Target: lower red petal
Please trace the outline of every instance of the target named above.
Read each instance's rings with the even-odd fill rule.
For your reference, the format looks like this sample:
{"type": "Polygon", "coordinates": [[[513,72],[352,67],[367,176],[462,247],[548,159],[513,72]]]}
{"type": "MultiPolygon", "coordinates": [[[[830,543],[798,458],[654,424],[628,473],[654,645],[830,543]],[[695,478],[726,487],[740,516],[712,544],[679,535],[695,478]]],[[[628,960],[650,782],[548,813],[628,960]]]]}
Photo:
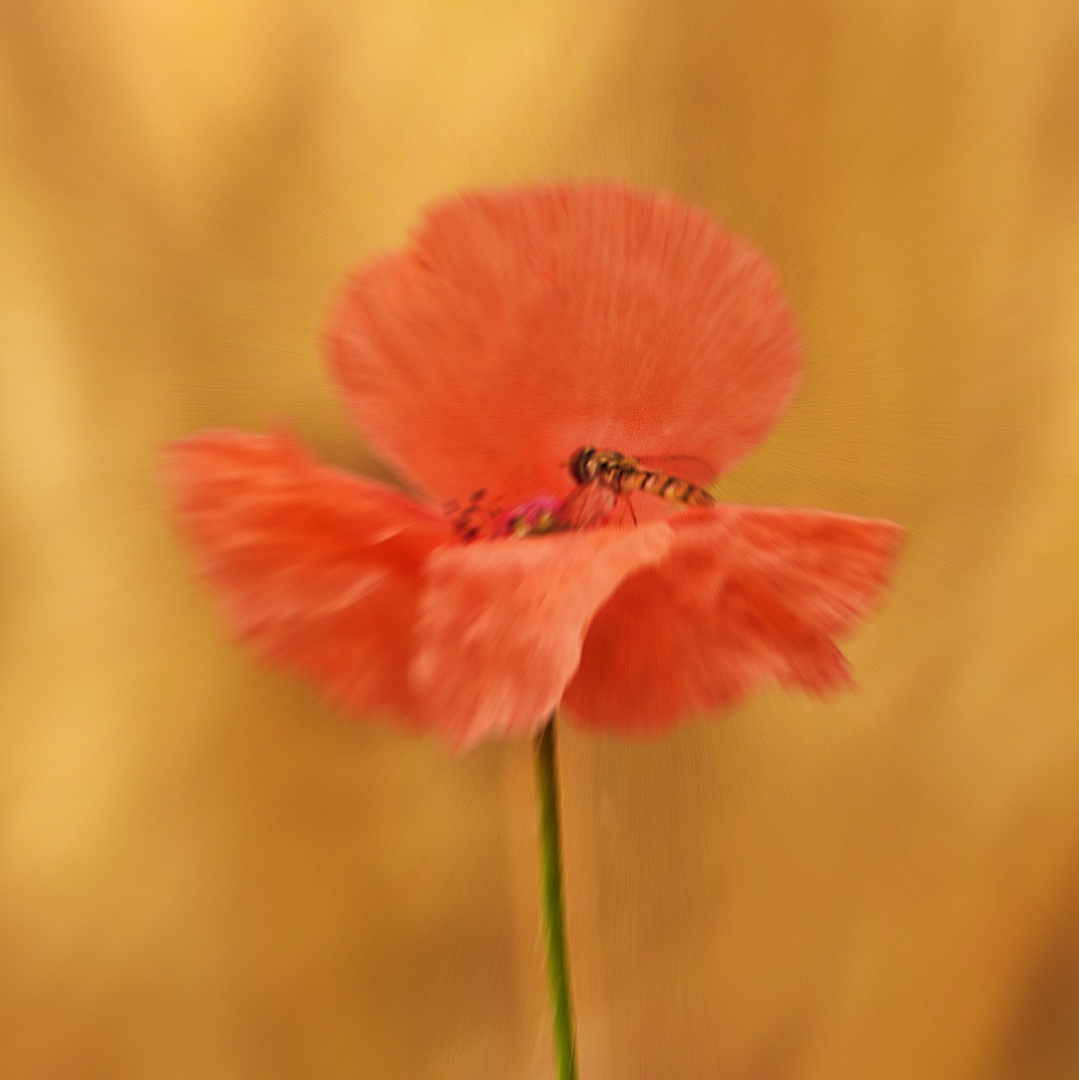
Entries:
{"type": "Polygon", "coordinates": [[[233,629],[267,658],[315,678],[334,699],[362,712],[387,712],[405,720],[415,720],[415,703],[406,679],[420,594],[419,569],[431,550],[448,539],[448,524],[438,515],[381,485],[317,465],[292,438],[216,431],[189,438],[170,447],[170,466],[182,521],[201,557],[206,574],[220,591],[233,629]]]}
{"type": "Polygon", "coordinates": [[[579,669],[565,696],[566,706],[585,724],[620,729],[661,727],[692,713],[713,710],[732,703],[757,684],[774,680],[820,692],[851,682],[847,664],[834,639],[865,613],[882,591],[897,552],[900,530],[894,523],[815,511],[723,506],[715,510],[671,519],[676,542],[668,559],[629,577],[596,616],[584,643],[579,669]]]}
{"type": "Polygon", "coordinates": [[[602,528],[526,539],[513,539],[445,548],[433,553],[427,568],[427,585],[419,627],[419,651],[411,674],[423,715],[461,747],[492,735],[529,734],[537,730],[557,705],[578,664],[583,640],[594,614],[628,576],[666,556],[673,534],[668,524],[658,523],[635,529],[602,528]]]}

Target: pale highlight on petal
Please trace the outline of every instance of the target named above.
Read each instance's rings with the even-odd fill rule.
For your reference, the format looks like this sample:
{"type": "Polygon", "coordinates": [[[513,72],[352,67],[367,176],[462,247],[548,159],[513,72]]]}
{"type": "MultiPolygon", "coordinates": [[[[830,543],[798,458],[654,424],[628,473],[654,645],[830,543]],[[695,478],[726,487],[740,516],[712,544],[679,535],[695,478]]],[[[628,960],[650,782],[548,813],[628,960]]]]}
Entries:
{"type": "Polygon", "coordinates": [[[734,702],[756,685],[774,680],[820,693],[851,683],[846,662],[834,640],[870,609],[885,586],[897,554],[901,531],[894,523],[816,511],[724,506],[670,521],[676,539],[668,559],[629,578],[596,615],[584,644],[579,669],[565,696],[566,704],[581,723],[602,727],[647,729],[665,726],[690,714],[717,710],[734,702]]]}
{"type": "Polygon", "coordinates": [[[449,538],[449,523],[420,505],[381,485],[317,465],[292,438],[215,430],[184,440],[170,448],[170,467],[182,523],[194,543],[206,574],[217,588],[233,630],[267,658],[314,677],[332,698],[361,713],[383,712],[412,723],[416,712],[407,679],[420,591],[419,570],[428,553],[449,538]]]}
{"type": "Polygon", "coordinates": [[[427,583],[419,624],[419,649],[410,675],[422,715],[459,745],[466,746],[484,737],[534,733],[558,704],[578,665],[582,641],[594,614],[629,575],[665,557],[674,536],[668,524],[656,523],[636,529],[600,529],[538,538],[496,541],[442,549],[434,553],[427,564],[427,583]]]}
{"type": "Polygon", "coordinates": [[[441,501],[480,487],[511,504],[541,494],[566,496],[573,486],[563,464],[579,446],[592,445],[636,455],[685,455],[708,462],[713,478],[761,441],[795,390],[801,364],[797,332],[772,267],[764,257],[703,213],[670,196],[652,196],[614,185],[545,187],[467,196],[432,209],[407,251],[379,259],[354,276],[328,333],[333,362],[358,423],[383,454],[441,501]]]}

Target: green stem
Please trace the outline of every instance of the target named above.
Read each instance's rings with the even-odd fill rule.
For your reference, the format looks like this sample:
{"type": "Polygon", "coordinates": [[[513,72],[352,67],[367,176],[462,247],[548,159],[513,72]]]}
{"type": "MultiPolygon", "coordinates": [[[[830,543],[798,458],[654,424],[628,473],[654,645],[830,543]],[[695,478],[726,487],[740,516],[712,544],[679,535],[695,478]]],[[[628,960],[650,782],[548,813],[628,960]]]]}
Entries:
{"type": "Polygon", "coordinates": [[[558,1080],[577,1080],[575,1033],[570,991],[565,929],[559,811],[556,771],[554,713],[535,738],[534,746],[540,840],[542,901],[546,934],[548,979],[552,1011],[553,1036],[558,1080]]]}

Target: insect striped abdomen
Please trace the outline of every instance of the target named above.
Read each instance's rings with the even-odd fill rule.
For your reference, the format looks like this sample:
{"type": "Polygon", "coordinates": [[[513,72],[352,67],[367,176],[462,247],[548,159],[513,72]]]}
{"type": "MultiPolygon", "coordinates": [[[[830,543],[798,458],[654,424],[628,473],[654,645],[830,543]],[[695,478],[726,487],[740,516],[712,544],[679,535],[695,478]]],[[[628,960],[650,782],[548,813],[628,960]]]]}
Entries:
{"type": "Polygon", "coordinates": [[[687,484],[687,488],[683,495],[679,499],[688,505],[704,507],[715,505],[716,501],[707,491],[695,485],[687,484]]]}
{"type": "Polygon", "coordinates": [[[709,493],[700,487],[680,478],[657,472],[637,468],[621,473],[619,488],[621,492],[641,491],[659,496],[673,502],[680,502],[697,506],[711,506],[715,501],[709,493]]]}

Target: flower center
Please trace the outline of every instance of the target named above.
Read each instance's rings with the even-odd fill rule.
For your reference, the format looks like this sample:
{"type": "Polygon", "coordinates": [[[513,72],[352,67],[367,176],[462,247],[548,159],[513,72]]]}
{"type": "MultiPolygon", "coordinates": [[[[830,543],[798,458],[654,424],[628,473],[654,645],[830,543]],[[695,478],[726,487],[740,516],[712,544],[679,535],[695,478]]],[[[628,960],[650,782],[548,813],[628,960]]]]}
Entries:
{"type": "Polygon", "coordinates": [[[564,501],[551,496],[539,496],[499,516],[495,522],[495,529],[492,535],[498,537],[514,535],[520,537],[554,532],[566,528],[559,520],[559,513],[564,501]]]}
{"type": "Polygon", "coordinates": [[[448,503],[444,508],[445,512],[453,517],[453,528],[456,538],[462,543],[469,543],[482,539],[499,539],[548,534],[568,528],[559,515],[565,501],[553,496],[538,496],[507,511],[499,507],[485,508],[483,503],[487,493],[484,489],[473,493],[463,508],[459,502],[448,503]]]}

